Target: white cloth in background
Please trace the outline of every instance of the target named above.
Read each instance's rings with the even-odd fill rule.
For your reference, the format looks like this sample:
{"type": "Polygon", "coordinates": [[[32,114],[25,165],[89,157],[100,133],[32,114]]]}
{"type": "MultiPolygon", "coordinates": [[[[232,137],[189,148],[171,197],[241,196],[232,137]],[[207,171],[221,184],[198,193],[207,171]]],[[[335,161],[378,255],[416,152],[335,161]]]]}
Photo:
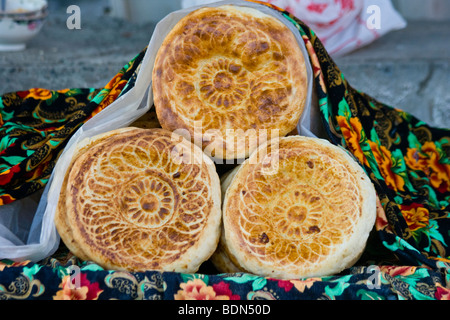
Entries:
{"type": "MultiPolygon", "coordinates": [[[[391,0],[265,0],[269,3],[288,11],[308,25],[318,36],[331,56],[340,56],[362,47],[370,43],[391,31],[401,29],[406,26],[406,22],[393,6],[391,0]]],[[[182,8],[216,2],[219,0],[182,0],[182,8]]]]}

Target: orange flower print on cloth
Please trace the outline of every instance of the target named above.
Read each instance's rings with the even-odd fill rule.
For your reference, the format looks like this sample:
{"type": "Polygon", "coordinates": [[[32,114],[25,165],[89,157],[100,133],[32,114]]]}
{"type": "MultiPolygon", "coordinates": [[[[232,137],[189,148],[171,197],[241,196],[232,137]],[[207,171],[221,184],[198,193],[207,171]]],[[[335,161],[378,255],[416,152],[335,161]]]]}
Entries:
{"type": "Polygon", "coordinates": [[[365,156],[361,147],[361,143],[363,139],[362,133],[362,126],[358,118],[353,117],[348,120],[345,116],[337,116],[336,118],[339,126],[347,144],[347,146],[354,156],[363,164],[368,165],[368,161],[365,156]]]}
{"type": "Polygon", "coordinates": [[[102,292],[99,288],[99,283],[95,282],[91,283],[87,278],[86,273],[79,273],[80,276],[78,284],[71,276],[64,276],[59,286],[62,290],[57,291],[55,296],[52,298],[55,300],[97,300],[99,296],[102,292]]]}
{"type": "Polygon", "coordinates": [[[96,109],[92,111],[89,118],[91,118],[97,114],[108,106],[116,100],[120,95],[127,84],[129,79],[125,78],[124,80],[125,71],[125,67],[112,78],[95,98],[94,100],[99,104],[96,109]]]}
{"type": "Polygon", "coordinates": [[[372,169],[379,173],[389,187],[396,191],[404,191],[404,187],[405,183],[404,178],[393,171],[394,164],[391,152],[385,147],[374,141],[367,139],[366,135],[359,118],[355,117],[337,116],[336,118],[348,149],[359,161],[362,165],[369,166],[369,159],[373,158],[377,167],[372,166],[372,169]],[[369,145],[368,151],[363,150],[363,146],[369,145]]]}
{"type": "Polygon", "coordinates": [[[445,160],[445,153],[437,148],[436,143],[427,141],[419,148],[408,148],[406,158],[406,162],[407,166],[416,171],[423,171],[428,177],[433,187],[437,189],[442,193],[450,191],[450,164],[447,156],[445,160]],[[447,163],[443,162],[447,160],[447,163]]]}
{"type": "Polygon", "coordinates": [[[104,97],[100,104],[92,113],[90,117],[92,117],[99,113],[100,111],[104,109],[108,106],[115,101],[122,92],[123,89],[127,83],[127,80],[121,80],[112,88],[110,90],[104,97]]]}
{"type": "Polygon", "coordinates": [[[181,289],[175,294],[174,299],[177,300],[230,300],[229,296],[225,295],[218,295],[212,286],[206,285],[204,281],[197,278],[198,279],[190,280],[186,283],[181,283],[180,286],[181,289]]]}
{"type": "Polygon", "coordinates": [[[387,185],[396,191],[404,191],[405,182],[403,177],[393,172],[394,163],[393,162],[393,157],[390,151],[385,147],[376,143],[369,141],[370,146],[376,161],[378,163],[380,172],[384,179],[387,185]]]}
{"type": "Polygon", "coordinates": [[[424,208],[424,206],[420,204],[413,204],[408,206],[406,205],[401,205],[400,207],[404,218],[410,230],[411,231],[415,231],[422,228],[427,227],[429,223],[429,213],[428,209],[424,208]]]}
{"type": "Polygon", "coordinates": [[[25,99],[30,99],[30,98],[34,99],[38,101],[45,101],[54,99],[54,98],[60,94],[65,94],[71,90],[69,88],[57,90],[51,90],[43,88],[32,88],[30,89],[25,91],[21,91],[17,92],[17,94],[20,98],[25,99]]]}
{"type": "Polygon", "coordinates": [[[104,89],[110,90],[114,88],[122,79],[124,74],[123,70],[122,70],[116,74],[105,86],[104,89]]]}
{"type": "Polygon", "coordinates": [[[53,95],[53,91],[47,89],[37,88],[33,88],[26,91],[23,93],[27,93],[22,97],[26,99],[29,98],[33,98],[37,100],[46,100],[51,99],[53,95]]]}

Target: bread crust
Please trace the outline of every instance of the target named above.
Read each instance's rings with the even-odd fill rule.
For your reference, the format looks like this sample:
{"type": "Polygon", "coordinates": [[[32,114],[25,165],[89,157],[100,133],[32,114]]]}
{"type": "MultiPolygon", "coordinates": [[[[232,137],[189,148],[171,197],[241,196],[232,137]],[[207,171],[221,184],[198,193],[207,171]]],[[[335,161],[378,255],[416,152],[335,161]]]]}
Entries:
{"type": "Polygon", "coordinates": [[[376,216],[376,194],[372,183],[361,167],[347,152],[323,139],[295,136],[280,138],[275,147],[272,141],[258,149],[266,148],[268,157],[277,154],[278,161],[276,170],[266,174],[267,165],[263,157],[259,160],[253,158],[256,152],[235,171],[233,178],[229,177],[223,204],[223,225],[224,233],[221,239],[221,254],[225,254],[234,266],[255,274],[283,279],[289,279],[337,274],[355,263],[364,250],[368,236],[374,225],[376,216]]]}
{"type": "Polygon", "coordinates": [[[307,76],[305,60],[296,39],[288,27],[274,17],[253,8],[230,5],[215,7],[206,7],[193,11],[179,21],[168,34],[157,53],[152,76],[152,86],[156,111],[162,127],[172,131],[177,130],[184,130],[192,141],[201,147],[208,155],[221,159],[244,159],[261,144],[275,135],[284,136],[295,129],[304,109],[307,93],[307,76]],[[258,134],[263,130],[267,131],[265,137],[258,134]]]}
{"type": "Polygon", "coordinates": [[[220,234],[221,212],[220,182],[213,162],[205,156],[199,148],[180,136],[163,129],[126,128],[121,132],[115,132],[90,143],[78,154],[66,176],[66,182],[62,190],[58,217],[64,217],[55,219],[59,231],[70,229],[70,233],[64,232],[60,234],[63,241],[85,259],[93,261],[107,269],[135,271],[157,270],[183,272],[196,272],[201,264],[209,258],[216,248],[220,234]]]}

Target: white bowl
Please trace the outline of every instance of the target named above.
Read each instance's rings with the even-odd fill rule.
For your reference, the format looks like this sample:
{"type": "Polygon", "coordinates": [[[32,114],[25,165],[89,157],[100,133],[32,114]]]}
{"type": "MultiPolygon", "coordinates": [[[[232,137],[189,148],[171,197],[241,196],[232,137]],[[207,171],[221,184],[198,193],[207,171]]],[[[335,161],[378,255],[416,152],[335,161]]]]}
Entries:
{"type": "Polygon", "coordinates": [[[3,12],[0,7],[0,51],[15,51],[25,49],[27,42],[39,33],[48,14],[48,6],[47,1],[41,0],[6,0],[6,5],[3,12]]]}

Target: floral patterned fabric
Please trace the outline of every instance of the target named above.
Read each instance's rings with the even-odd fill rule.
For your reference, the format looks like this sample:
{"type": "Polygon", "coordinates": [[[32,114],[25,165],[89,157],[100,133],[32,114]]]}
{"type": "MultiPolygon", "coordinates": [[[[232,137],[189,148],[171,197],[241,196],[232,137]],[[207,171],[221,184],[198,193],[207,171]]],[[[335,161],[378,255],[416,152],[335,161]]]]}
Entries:
{"type": "Polygon", "coordinates": [[[95,264],[79,264],[76,259],[62,264],[53,257],[46,262],[38,264],[26,262],[0,266],[0,299],[82,300],[107,299],[132,300],[292,300],[296,299],[309,300],[423,300],[450,299],[450,291],[445,284],[449,279],[449,275],[437,270],[424,267],[401,267],[384,266],[352,267],[347,274],[318,278],[284,280],[265,278],[243,273],[231,274],[209,274],[205,273],[189,274],[150,271],[137,273],[118,271],[104,270],[95,264]]]}
{"type": "Polygon", "coordinates": [[[142,52],[120,70],[116,76],[102,89],[83,88],[79,89],[68,89],[56,91],[38,88],[34,88],[24,91],[8,93],[0,97],[0,205],[8,204],[16,200],[24,198],[43,188],[47,182],[60,153],[72,134],[85,122],[106,107],[132,87],[136,75],[135,72],[145,52],[142,52]]]}
{"type": "MultiPolygon", "coordinates": [[[[149,299],[176,300],[194,299],[203,300],[251,300],[334,299],[371,300],[426,299],[435,300],[450,299],[450,157],[450,130],[431,127],[409,114],[381,103],[369,96],[353,88],[330,57],[312,30],[287,12],[268,4],[263,3],[283,13],[297,28],[305,42],[313,69],[322,120],[329,139],[333,143],[344,146],[359,162],[374,183],[379,199],[377,221],[364,254],[356,265],[337,275],[327,277],[285,280],[266,278],[244,273],[228,274],[216,274],[207,261],[196,274],[150,271],[137,273],[102,269],[94,263],[81,262],[67,251],[63,244],[57,253],[38,263],[4,261],[0,262],[0,299],[119,299],[126,300],[149,299]]],[[[133,77],[145,50],[126,66],[102,89],[74,89],[59,91],[32,89],[28,91],[5,94],[0,100],[1,123],[0,132],[1,151],[0,170],[1,199],[5,204],[33,192],[44,185],[59,154],[68,138],[83,122],[106,106],[133,85],[133,77]]]]}

